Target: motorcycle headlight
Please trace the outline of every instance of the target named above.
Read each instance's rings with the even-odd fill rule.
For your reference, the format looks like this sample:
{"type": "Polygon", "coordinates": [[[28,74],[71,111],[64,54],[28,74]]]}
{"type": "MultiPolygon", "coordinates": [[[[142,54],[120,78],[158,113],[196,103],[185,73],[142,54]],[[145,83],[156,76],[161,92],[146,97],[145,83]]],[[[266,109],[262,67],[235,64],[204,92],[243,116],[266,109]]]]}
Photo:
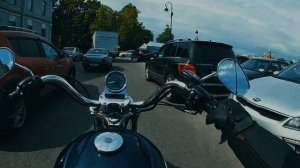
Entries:
{"type": "Polygon", "coordinates": [[[297,117],[293,118],[286,122],[283,126],[287,128],[299,130],[300,132],[300,117],[297,117]]]}

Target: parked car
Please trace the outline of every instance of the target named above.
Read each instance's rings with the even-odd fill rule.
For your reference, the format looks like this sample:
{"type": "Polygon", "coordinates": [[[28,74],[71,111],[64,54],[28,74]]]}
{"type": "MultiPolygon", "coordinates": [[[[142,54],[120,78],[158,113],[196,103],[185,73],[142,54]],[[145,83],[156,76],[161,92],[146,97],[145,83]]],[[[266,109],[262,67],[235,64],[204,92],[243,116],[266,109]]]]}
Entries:
{"type": "Polygon", "coordinates": [[[290,65],[289,64],[285,62],[277,60],[269,59],[251,58],[253,59],[250,59],[241,64],[241,65],[249,80],[261,77],[267,76],[271,76],[276,71],[278,72],[290,65]]]}
{"type": "Polygon", "coordinates": [[[92,48],[87,51],[87,52],[84,56],[82,60],[82,65],[85,70],[87,70],[92,67],[104,67],[110,69],[112,68],[113,58],[109,55],[109,51],[107,49],[101,48],[92,48]]]}
{"type": "Polygon", "coordinates": [[[139,48],[134,51],[131,57],[131,60],[136,60],[137,62],[141,61],[145,61],[144,62],[154,58],[155,57],[156,57],[159,50],[163,44],[164,43],[160,43],[150,42],[149,43],[145,44],[147,43],[142,44],[139,48]]]}
{"type": "Polygon", "coordinates": [[[249,57],[245,56],[237,55],[236,57],[239,63],[241,64],[246,61],[250,59],[249,57]]]}
{"type": "Polygon", "coordinates": [[[122,52],[118,55],[121,57],[131,57],[134,51],[135,50],[129,50],[127,51],[122,52]]]}
{"type": "MultiPolygon", "coordinates": [[[[184,40],[180,39],[165,44],[159,51],[157,57],[147,62],[145,66],[145,76],[146,80],[153,80],[161,84],[169,81],[174,79],[183,80],[180,74],[183,69],[190,70],[195,73],[200,77],[203,77],[211,73],[216,70],[217,65],[222,59],[227,58],[234,58],[235,60],[235,55],[232,49],[232,46],[226,44],[214,42],[206,41],[202,41],[184,40]]],[[[223,98],[227,97],[229,94],[229,92],[221,82],[215,77],[205,81],[202,86],[209,92],[213,94],[214,97],[223,98]]],[[[169,99],[178,99],[177,96],[170,96],[169,99]]]]}
{"type": "Polygon", "coordinates": [[[109,52],[109,56],[113,58],[114,59],[119,56],[117,51],[107,51],[109,52]]]}
{"type": "Polygon", "coordinates": [[[78,49],[80,48],[74,47],[65,47],[64,46],[63,51],[66,55],[70,57],[75,61],[81,61],[83,56],[83,53],[78,49]]]}
{"type": "Polygon", "coordinates": [[[236,97],[232,94],[230,97],[241,104],[247,111],[257,123],[272,133],[276,135],[284,140],[295,148],[298,153],[300,152],[300,101],[299,103],[300,97],[300,63],[297,63],[283,70],[276,75],[254,79],[250,81],[250,88],[247,92],[243,97],[236,97]]]}
{"type": "Polygon", "coordinates": [[[149,59],[147,54],[150,52],[146,49],[136,49],[133,53],[131,57],[131,60],[136,60],[137,62],[142,61],[146,61],[150,59],[150,57],[149,59]]]}
{"type": "MultiPolygon", "coordinates": [[[[32,31],[21,28],[16,27],[0,26],[0,47],[6,47],[10,49],[14,52],[16,59],[16,63],[20,64],[32,70],[34,74],[40,76],[53,74],[58,75],[66,75],[75,78],[76,74],[76,70],[75,66],[73,62],[70,58],[67,58],[61,53],[46,39],[36,34],[32,31]]],[[[1,111],[0,113],[0,134],[5,133],[12,132],[21,129],[27,121],[27,117],[29,112],[28,108],[32,106],[28,103],[35,100],[22,100],[13,102],[13,107],[14,111],[10,112],[5,112],[1,111]],[[8,129],[1,130],[4,127],[8,129]]],[[[24,72],[19,70],[18,68],[14,68],[10,74],[4,78],[0,79],[0,87],[8,92],[10,92],[14,90],[19,81],[28,76],[28,74],[24,72]]]]}

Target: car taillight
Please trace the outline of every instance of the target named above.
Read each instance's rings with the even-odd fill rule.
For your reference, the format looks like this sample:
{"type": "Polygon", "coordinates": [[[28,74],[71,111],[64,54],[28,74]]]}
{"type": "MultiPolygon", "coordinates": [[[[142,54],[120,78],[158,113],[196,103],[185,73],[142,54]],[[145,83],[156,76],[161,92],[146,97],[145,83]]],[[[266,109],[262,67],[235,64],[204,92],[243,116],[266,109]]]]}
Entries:
{"type": "Polygon", "coordinates": [[[194,73],[196,73],[196,69],[192,64],[186,63],[178,63],[178,70],[179,74],[180,74],[182,70],[188,70],[194,73]]]}

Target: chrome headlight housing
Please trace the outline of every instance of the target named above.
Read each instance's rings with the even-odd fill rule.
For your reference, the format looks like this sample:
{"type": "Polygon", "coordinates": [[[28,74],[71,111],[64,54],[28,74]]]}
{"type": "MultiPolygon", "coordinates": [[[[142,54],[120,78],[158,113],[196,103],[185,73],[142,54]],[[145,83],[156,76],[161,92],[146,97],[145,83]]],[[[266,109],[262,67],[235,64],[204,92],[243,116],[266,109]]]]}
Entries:
{"type": "Polygon", "coordinates": [[[297,117],[293,118],[286,122],[283,126],[287,128],[298,130],[300,131],[300,117],[297,117]]]}

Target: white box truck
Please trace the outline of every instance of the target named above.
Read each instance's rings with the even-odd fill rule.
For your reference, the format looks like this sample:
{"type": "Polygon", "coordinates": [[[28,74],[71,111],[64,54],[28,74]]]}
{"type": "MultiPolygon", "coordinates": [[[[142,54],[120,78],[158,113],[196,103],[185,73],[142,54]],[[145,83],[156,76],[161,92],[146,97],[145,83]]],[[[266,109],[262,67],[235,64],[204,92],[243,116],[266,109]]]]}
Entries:
{"type": "Polygon", "coordinates": [[[118,47],[119,49],[118,40],[118,33],[116,32],[97,31],[96,31],[95,31],[93,35],[92,41],[93,45],[93,48],[105,48],[109,50],[109,51],[112,55],[114,57],[118,55],[118,47]]]}

